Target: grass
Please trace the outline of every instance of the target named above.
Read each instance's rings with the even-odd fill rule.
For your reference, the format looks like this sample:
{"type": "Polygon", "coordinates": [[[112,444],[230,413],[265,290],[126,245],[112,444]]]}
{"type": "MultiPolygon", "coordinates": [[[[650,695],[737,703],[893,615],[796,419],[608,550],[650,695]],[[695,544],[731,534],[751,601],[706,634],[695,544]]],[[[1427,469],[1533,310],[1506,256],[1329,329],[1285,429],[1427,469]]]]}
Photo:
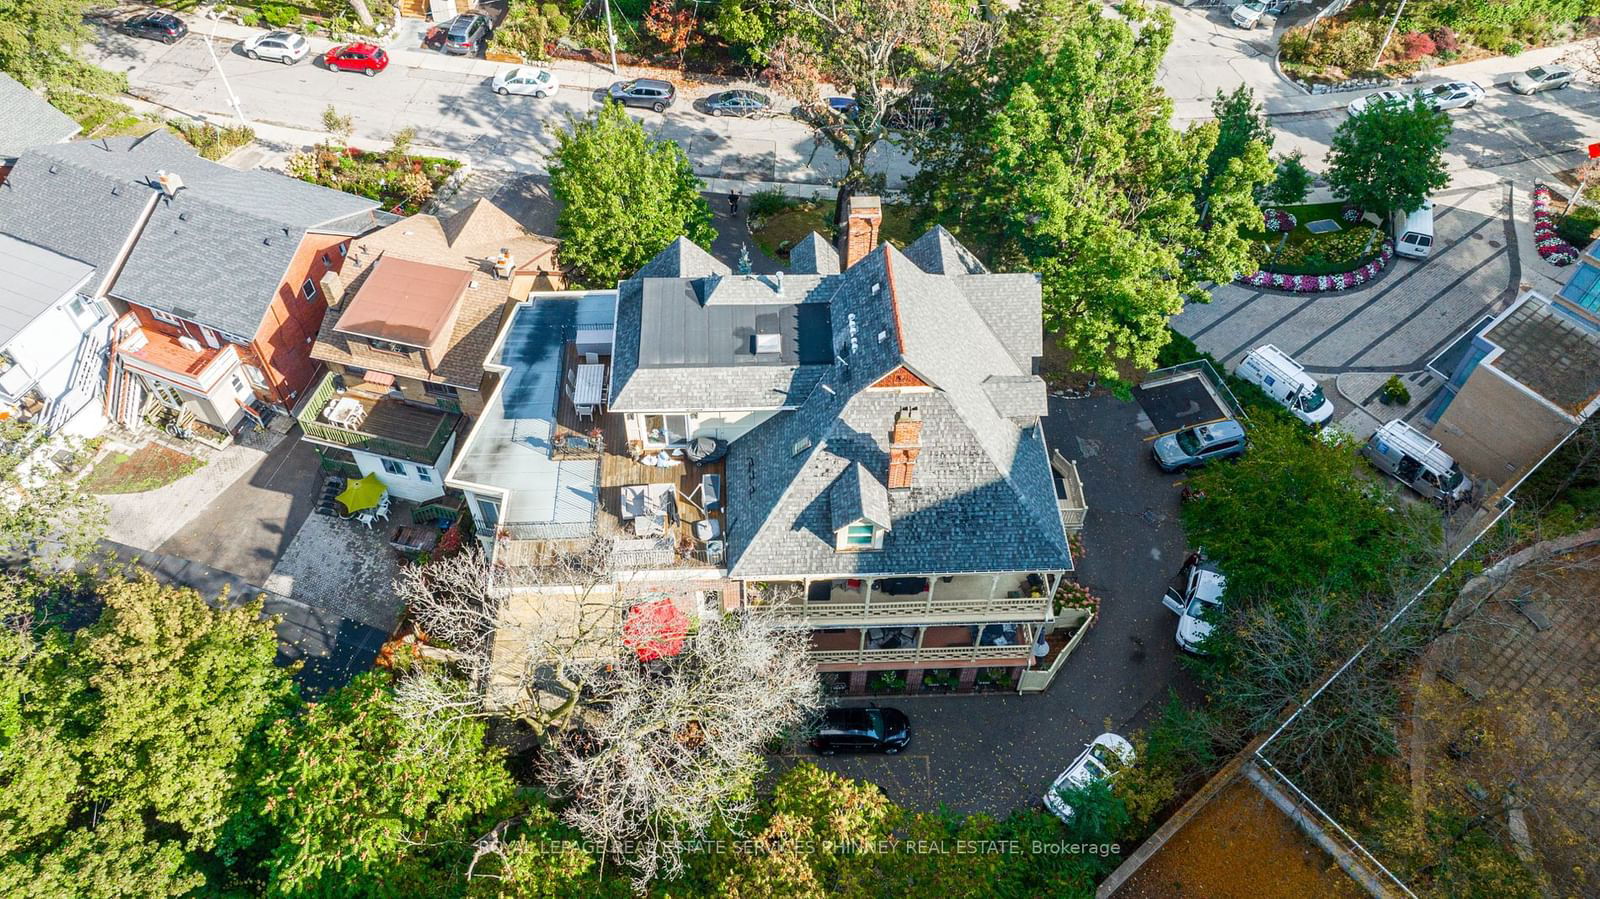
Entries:
{"type": "Polygon", "coordinates": [[[1376,229],[1366,224],[1350,225],[1339,219],[1343,203],[1330,202],[1278,207],[1294,216],[1297,223],[1280,250],[1279,243],[1283,235],[1264,231],[1244,232],[1243,236],[1263,244],[1263,269],[1269,272],[1300,275],[1338,274],[1351,271],[1376,257],[1381,249],[1381,233],[1371,243],[1371,249],[1363,254],[1362,249],[1368,245],[1368,239],[1376,229]],[[1339,231],[1318,235],[1306,229],[1308,223],[1330,218],[1341,226],[1339,231]]]}
{"type": "MultiPolygon", "coordinates": [[[[752,227],[753,236],[759,248],[771,258],[786,259],[788,249],[813,230],[828,239],[833,232],[832,219],[835,203],[831,200],[793,200],[782,210],[765,217],[758,227],[752,227]]],[[[915,208],[907,204],[884,203],[884,220],[880,229],[880,237],[902,249],[919,236],[912,231],[915,208]]]]}
{"type": "Polygon", "coordinates": [[[84,480],[83,487],[87,493],[103,495],[147,492],[174,482],[204,466],[204,461],[152,442],[130,454],[113,453],[101,461],[84,480]]]}
{"type": "Polygon", "coordinates": [[[81,129],[79,138],[91,138],[125,136],[142,136],[156,129],[159,125],[135,113],[131,108],[111,97],[64,89],[50,91],[49,102],[59,110],[76,121],[81,129]]]}
{"type": "Polygon", "coordinates": [[[462,164],[453,159],[377,151],[372,152],[323,146],[291,156],[288,165],[289,174],[304,181],[377,200],[384,209],[404,215],[416,214],[435,192],[462,164]]]}

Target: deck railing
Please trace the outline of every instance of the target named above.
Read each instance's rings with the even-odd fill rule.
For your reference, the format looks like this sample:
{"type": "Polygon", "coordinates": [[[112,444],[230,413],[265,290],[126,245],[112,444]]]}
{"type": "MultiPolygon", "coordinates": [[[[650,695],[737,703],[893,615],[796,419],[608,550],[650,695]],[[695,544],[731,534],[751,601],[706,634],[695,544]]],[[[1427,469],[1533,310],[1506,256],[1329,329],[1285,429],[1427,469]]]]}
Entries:
{"type": "Polygon", "coordinates": [[[427,444],[418,445],[385,437],[362,430],[337,426],[320,420],[320,416],[335,394],[334,374],[327,373],[295,414],[305,436],[313,440],[384,456],[431,463],[436,460],[453,431],[459,416],[451,413],[440,413],[440,418],[427,444]]]}
{"type": "Polygon", "coordinates": [[[949,660],[953,661],[999,659],[1011,660],[1026,659],[1032,653],[1032,642],[1015,644],[982,646],[920,647],[889,649],[813,650],[809,655],[814,664],[836,664],[840,663],[873,664],[902,661],[949,660]]]}
{"type": "Polygon", "coordinates": [[[995,615],[1001,617],[1011,613],[1025,613],[1032,615],[1043,611],[1049,601],[1046,597],[1007,598],[952,600],[870,600],[862,602],[800,601],[774,604],[764,607],[779,616],[800,618],[811,621],[831,621],[851,618],[942,615],[995,615]]]}

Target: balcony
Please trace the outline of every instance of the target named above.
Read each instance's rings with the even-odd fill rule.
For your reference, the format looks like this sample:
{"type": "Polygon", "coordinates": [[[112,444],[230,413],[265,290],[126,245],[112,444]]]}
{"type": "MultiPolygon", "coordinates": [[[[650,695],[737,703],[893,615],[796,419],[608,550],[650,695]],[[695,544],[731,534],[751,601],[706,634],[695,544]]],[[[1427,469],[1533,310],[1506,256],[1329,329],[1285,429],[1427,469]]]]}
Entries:
{"type": "Polygon", "coordinates": [[[989,661],[1025,662],[1031,659],[1036,626],[1026,623],[993,623],[983,624],[820,629],[812,632],[810,658],[815,665],[876,665],[899,662],[915,663],[936,662],[989,661]]]}
{"type": "Polygon", "coordinates": [[[461,420],[461,415],[411,403],[386,395],[377,395],[360,390],[339,390],[335,375],[326,373],[295,414],[306,439],[342,448],[425,464],[436,464],[445,445],[461,420]]]}
{"type": "Polygon", "coordinates": [[[1043,619],[1049,608],[1049,575],[1035,573],[1005,573],[956,575],[935,577],[854,578],[793,582],[752,582],[745,585],[746,602],[785,617],[797,618],[818,624],[892,619],[905,620],[993,621],[998,618],[1043,619]]]}

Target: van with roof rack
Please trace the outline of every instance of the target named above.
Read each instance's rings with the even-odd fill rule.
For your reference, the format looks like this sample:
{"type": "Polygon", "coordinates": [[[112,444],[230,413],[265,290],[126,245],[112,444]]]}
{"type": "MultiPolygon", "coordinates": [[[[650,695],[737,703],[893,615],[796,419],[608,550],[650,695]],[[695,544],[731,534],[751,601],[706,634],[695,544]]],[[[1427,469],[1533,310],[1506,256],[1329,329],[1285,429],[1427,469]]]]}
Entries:
{"type": "Polygon", "coordinates": [[[1272,344],[1267,344],[1250,351],[1234,371],[1238,377],[1258,387],[1272,399],[1286,408],[1298,419],[1314,427],[1320,427],[1333,417],[1334,407],[1318,384],[1299,363],[1272,344]]]}
{"type": "Polygon", "coordinates": [[[1405,484],[1424,497],[1448,508],[1470,500],[1473,486],[1453,458],[1434,441],[1403,420],[1394,420],[1380,427],[1361,451],[1375,467],[1405,484]]]}

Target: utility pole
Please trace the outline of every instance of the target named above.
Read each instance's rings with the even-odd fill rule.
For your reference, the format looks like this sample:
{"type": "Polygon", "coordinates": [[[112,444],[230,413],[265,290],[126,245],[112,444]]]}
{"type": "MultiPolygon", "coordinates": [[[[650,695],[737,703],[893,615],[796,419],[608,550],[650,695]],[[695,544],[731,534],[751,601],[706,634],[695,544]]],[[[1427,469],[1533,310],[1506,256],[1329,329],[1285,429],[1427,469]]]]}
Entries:
{"type": "Polygon", "coordinates": [[[619,71],[616,55],[617,38],[612,23],[611,7],[610,0],[604,0],[606,24],[608,35],[612,75],[617,75],[619,71]]]}
{"type": "Polygon", "coordinates": [[[217,25],[220,19],[220,13],[213,9],[209,14],[212,19],[211,31],[205,43],[216,70],[223,84],[230,103],[241,126],[250,127],[243,115],[241,105],[237,96],[233,91],[214,48],[214,43],[217,25]]]}
{"type": "Polygon", "coordinates": [[[1373,62],[1372,67],[1377,69],[1382,56],[1396,29],[1398,20],[1402,13],[1406,4],[1406,0],[1400,0],[1397,10],[1391,21],[1384,38],[1379,47],[1373,62]]]}

